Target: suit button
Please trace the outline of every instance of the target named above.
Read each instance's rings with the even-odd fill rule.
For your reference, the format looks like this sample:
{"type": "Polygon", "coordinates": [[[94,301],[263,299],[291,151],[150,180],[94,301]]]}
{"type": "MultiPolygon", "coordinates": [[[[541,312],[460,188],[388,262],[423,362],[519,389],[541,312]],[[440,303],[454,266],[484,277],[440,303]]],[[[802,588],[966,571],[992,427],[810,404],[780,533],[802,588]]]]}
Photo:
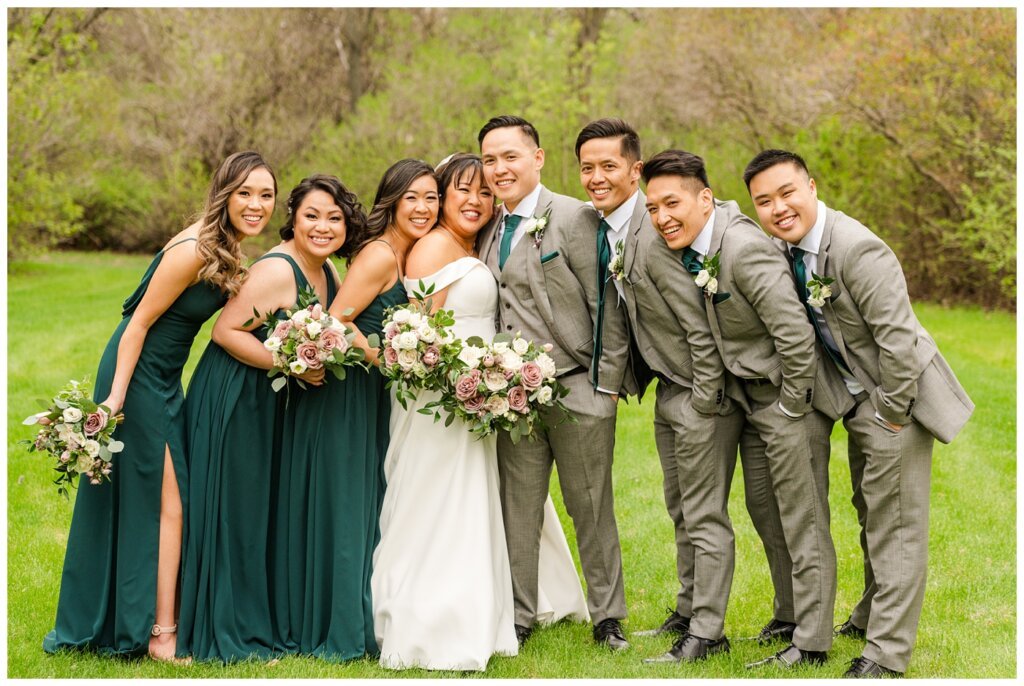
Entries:
{"type": "Polygon", "coordinates": [[[506,288],[506,285],[503,281],[500,285],[501,288],[504,289],[506,288]]]}
{"type": "Polygon", "coordinates": [[[505,304],[505,308],[508,309],[512,308],[511,307],[510,303],[506,302],[505,304]]]}
{"type": "Polygon", "coordinates": [[[506,329],[507,331],[511,331],[512,329],[512,325],[506,325],[506,329]]]}
{"type": "Polygon", "coordinates": [[[809,403],[813,402],[812,401],[813,390],[811,389],[807,389],[806,392],[806,398],[805,402],[809,404],[809,403]]]}

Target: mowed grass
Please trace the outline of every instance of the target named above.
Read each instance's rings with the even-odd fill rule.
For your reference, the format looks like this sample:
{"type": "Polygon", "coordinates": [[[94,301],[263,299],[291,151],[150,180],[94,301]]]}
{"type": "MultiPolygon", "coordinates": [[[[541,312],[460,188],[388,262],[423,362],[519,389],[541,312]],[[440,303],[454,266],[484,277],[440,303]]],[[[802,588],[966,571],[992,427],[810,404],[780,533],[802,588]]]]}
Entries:
{"type": "MultiPolygon", "coordinates": [[[[337,665],[309,658],[289,657],[272,666],[256,663],[178,667],[141,660],[128,661],[78,653],[45,655],[40,640],[52,627],[72,505],[56,495],[47,461],[15,444],[33,433],[19,421],[36,410],[34,399],[50,397],[67,379],[93,375],[106,340],[119,320],[121,301],[135,288],[149,257],[68,253],[11,265],[8,274],[8,676],[42,678],[125,677],[343,677],[374,678],[454,676],[451,672],[385,671],[370,658],[337,665]]],[[[917,644],[908,677],[1011,678],[1016,674],[1016,588],[1015,321],[1013,315],[962,308],[948,309],[922,304],[915,308],[978,407],[972,419],[953,445],[936,445],[933,470],[929,577],[917,644]]],[[[504,678],[571,677],[667,678],[796,677],[839,677],[862,647],[857,640],[838,638],[828,663],[820,669],[746,671],[743,665],[773,651],[741,638],[752,636],[771,615],[771,587],[763,551],[743,505],[742,474],[737,468],[730,506],[736,532],[737,566],[725,629],[733,642],[732,653],[695,665],[644,666],[640,658],[660,654],[672,644],[669,638],[631,638],[633,648],[617,655],[593,645],[589,626],[565,623],[537,631],[517,658],[494,658],[484,676],[504,678]]],[[[627,631],[658,626],[673,603],[676,589],[672,527],[663,505],[661,478],[652,432],[653,391],[643,404],[620,405],[614,473],[617,515],[623,553],[628,609],[627,631]]],[[[830,505],[839,569],[835,622],[844,621],[860,594],[862,583],[856,519],[851,503],[844,430],[839,425],[833,435],[830,505]]],[[[575,556],[575,536],[553,478],[552,491],[575,556]]],[[[209,337],[209,323],[196,340],[186,380],[209,337]]]]}

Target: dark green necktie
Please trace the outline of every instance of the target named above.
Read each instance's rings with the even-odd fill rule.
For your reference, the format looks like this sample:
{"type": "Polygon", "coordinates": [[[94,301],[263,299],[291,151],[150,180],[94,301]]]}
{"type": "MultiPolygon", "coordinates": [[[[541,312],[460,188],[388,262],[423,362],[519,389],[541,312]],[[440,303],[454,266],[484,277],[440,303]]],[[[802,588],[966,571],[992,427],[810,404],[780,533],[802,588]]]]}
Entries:
{"type": "Polygon", "coordinates": [[[687,271],[691,274],[695,276],[703,269],[703,264],[699,253],[690,247],[685,247],[683,251],[682,263],[687,271]]]}
{"type": "Polygon", "coordinates": [[[505,224],[500,244],[499,257],[499,269],[503,269],[505,263],[510,253],[511,249],[512,239],[517,228],[522,219],[520,215],[508,215],[505,219],[505,224]]]}
{"type": "Polygon", "coordinates": [[[806,251],[798,247],[792,247],[791,252],[793,260],[793,269],[799,298],[804,306],[816,334],[823,347],[835,363],[843,370],[850,371],[837,350],[832,347],[821,333],[819,321],[813,308],[807,301],[809,294],[807,286],[806,269],[804,258],[806,251]]]}
{"type": "Polygon", "coordinates": [[[599,363],[602,352],[603,314],[608,273],[608,268],[611,258],[611,250],[607,237],[607,233],[612,227],[602,218],[597,233],[597,249],[598,263],[597,280],[598,292],[597,317],[594,335],[594,349],[591,370],[591,379],[596,389],[598,382],[599,363]]]}

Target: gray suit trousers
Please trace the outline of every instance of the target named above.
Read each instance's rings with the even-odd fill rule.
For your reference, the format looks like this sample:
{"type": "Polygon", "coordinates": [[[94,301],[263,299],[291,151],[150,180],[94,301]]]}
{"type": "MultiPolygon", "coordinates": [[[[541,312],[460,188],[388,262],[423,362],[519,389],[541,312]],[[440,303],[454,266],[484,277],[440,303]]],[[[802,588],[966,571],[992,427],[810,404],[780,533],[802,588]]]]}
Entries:
{"type": "Polygon", "coordinates": [[[836,558],[831,536],[827,491],[828,444],[833,421],[814,409],[798,419],[789,418],[779,407],[779,388],[770,384],[756,385],[744,383],[752,410],[743,429],[740,449],[747,509],[764,546],[775,591],[775,617],[781,621],[791,621],[797,624],[793,642],[799,649],[826,652],[831,647],[836,583],[836,558]]]}
{"type": "Polygon", "coordinates": [[[724,635],[724,620],[733,577],[735,558],[734,535],[727,508],[740,434],[744,419],[742,411],[738,410],[724,416],[699,414],[692,406],[692,391],[688,388],[658,380],[655,414],[655,437],[664,477],[664,495],[667,509],[675,528],[677,572],[680,585],[675,610],[684,617],[691,617],[690,633],[701,638],[718,639],[724,635]]]}
{"type": "Polygon", "coordinates": [[[532,442],[524,438],[514,445],[506,432],[499,432],[497,445],[501,500],[512,576],[516,624],[529,627],[535,623],[537,612],[539,549],[544,505],[548,492],[552,466],[556,464],[565,505],[574,525],[583,573],[587,584],[588,609],[595,625],[608,618],[625,619],[626,611],[621,553],[614,511],[612,468],[615,437],[616,401],[609,395],[594,390],[586,373],[575,373],[559,379],[571,391],[563,401],[578,420],[578,424],[562,423],[562,412],[545,408],[541,415],[549,428],[540,432],[532,442]]]}
{"type": "Polygon", "coordinates": [[[853,501],[861,527],[861,545],[864,552],[865,592],[851,615],[854,624],[867,631],[867,644],[862,655],[881,665],[905,673],[914,646],[926,586],[930,479],[934,438],[917,422],[906,423],[898,433],[882,425],[876,417],[872,402],[861,403],[843,419],[849,435],[848,451],[853,487],[853,501]]]}

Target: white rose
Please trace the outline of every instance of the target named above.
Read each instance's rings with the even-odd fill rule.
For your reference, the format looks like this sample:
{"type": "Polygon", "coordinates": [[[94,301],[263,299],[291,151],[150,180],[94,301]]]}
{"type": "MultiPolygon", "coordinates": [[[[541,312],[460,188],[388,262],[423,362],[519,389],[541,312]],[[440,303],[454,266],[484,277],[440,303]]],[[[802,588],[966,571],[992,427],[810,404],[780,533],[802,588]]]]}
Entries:
{"type": "Polygon", "coordinates": [[[491,368],[485,371],[483,375],[483,380],[488,389],[492,391],[498,391],[507,387],[508,383],[503,373],[499,370],[491,368]]]}
{"type": "Polygon", "coordinates": [[[74,423],[80,421],[84,415],[80,409],[73,407],[64,408],[62,415],[65,422],[74,423]]]}
{"type": "Polygon", "coordinates": [[[93,458],[86,454],[82,454],[77,457],[75,468],[79,473],[83,473],[91,469],[94,462],[93,458]]]}
{"type": "Polygon", "coordinates": [[[535,361],[541,369],[545,378],[553,378],[557,372],[557,369],[555,363],[552,358],[545,353],[542,353],[537,357],[535,361]]]}
{"type": "Polygon", "coordinates": [[[503,341],[492,344],[492,350],[495,355],[500,355],[508,351],[509,347],[508,343],[503,341]]]}
{"type": "Polygon", "coordinates": [[[289,368],[290,372],[295,375],[300,375],[304,373],[307,369],[307,365],[303,361],[299,360],[295,360],[289,363],[289,368]]]}
{"type": "Polygon", "coordinates": [[[413,365],[412,370],[413,374],[418,378],[422,379],[427,376],[427,371],[425,366],[422,363],[418,362],[413,365]]]}
{"type": "Polygon", "coordinates": [[[398,354],[398,363],[402,369],[407,370],[411,369],[418,361],[418,355],[415,349],[403,349],[398,354]]]}
{"type": "Polygon", "coordinates": [[[517,338],[513,340],[512,347],[513,351],[520,356],[525,354],[529,349],[529,342],[522,338],[517,337],[517,338]]]}
{"type": "Polygon", "coordinates": [[[709,281],[711,277],[708,271],[704,269],[701,269],[695,278],[695,282],[698,287],[704,287],[709,281]]]}
{"type": "Polygon", "coordinates": [[[511,370],[514,372],[519,370],[523,364],[522,358],[513,351],[506,351],[501,358],[501,363],[504,368],[511,370]]]}
{"type": "Polygon", "coordinates": [[[479,366],[482,357],[486,351],[485,349],[477,346],[466,345],[459,353],[458,358],[465,363],[471,369],[479,366]]]}
{"type": "Polygon", "coordinates": [[[409,310],[404,308],[400,308],[393,312],[392,317],[392,321],[399,324],[405,323],[409,321],[411,314],[409,310]]]}
{"type": "Polygon", "coordinates": [[[820,289],[820,293],[821,297],[825,299],[829,298],[832,294],[832,288],[828,285],[822,285],[820,289]]]}
{"type": "Polygon", "coordinates": [[[415,332],[408,331],[401,334],[392,340],[397,342],[394,347],[398,350],[413,350],[418,346],[419,338],[415,332]]]}
{"type": "Polygon", "coordinates": [[[435,329],[427,322],[424,322],[417,326],[416,332],[421,340],[427,343],[434,343],[437,339],[437,334],[435,329]]]}
{"type": "Polygon", "coordinates": [[[273,352],[279,350],[281,346],[282,342],[280,338],[273,336],[266,338],[263,344],[265,348],[269,351],[273,352]]]}
{"type": "Polygon", "coordinates": [[[412,312],[409,316],[408,323],[413,329],[420,327],[424,323],[424,319],[421,314],[416,312],[412,312]]]}
{"type": "Polygon", "coordinates": [[[95,457],[99,455],[100,445],[98,441],[91,439],[85,441],[83,447],[85,451],[90,457],[95,457]]]}
{"type": "Polygon", "coordinates": [[[312,338],[318,335],[321,331],[323,327],[320,323],[316,321],[312,321],[306,325],[306,331],[309,337],[312,338]]]}
{"type": "Polygon", "coordinates": [[[526,221],[524,225],[524,229],[527,234],[531,234],[535,231],[539,224],[538,218],[532,217],[526,221]]]}
{"type": "Polygon", "coordinates": [[[56,425],[56,430],[60,440],[66,443],[70,440],[73,434],[73,428],[67,424],[61,423],[56,425]]]}
{"type": "Polygon", "coordinates": [[[300,327],[310,320],[310,314],[308,310],[304,309],[300,309],[291,316],[291,321],[295,324],[300,327]]]}
{"type": "Polygon", "coordinates": [[[808,297],[807,304],[813,307],[820,308],[825,304],[825,297],[808,297]]]}
{"type": "Polygon", "coordinates": [[[499,395],[492,395],[484,402],[484,409],[496,416],[500,416],[504,415],[509,411],[509,407],[507,399],[499,395]]]}
{"type": "Polygon", "coordinates": [[[707,282],[705,288],[706,292],[710,294],[714,294],[718,292],[718,283],[717,279],[712,277],[707,282]]]}
{"type": "Polygon", "coordinates": [[[543,404],[547,404],[551,402],[553,395],[552,389],[548,386],[542,386],[537,392],[536,398],[539,403],[543,404]]]}

